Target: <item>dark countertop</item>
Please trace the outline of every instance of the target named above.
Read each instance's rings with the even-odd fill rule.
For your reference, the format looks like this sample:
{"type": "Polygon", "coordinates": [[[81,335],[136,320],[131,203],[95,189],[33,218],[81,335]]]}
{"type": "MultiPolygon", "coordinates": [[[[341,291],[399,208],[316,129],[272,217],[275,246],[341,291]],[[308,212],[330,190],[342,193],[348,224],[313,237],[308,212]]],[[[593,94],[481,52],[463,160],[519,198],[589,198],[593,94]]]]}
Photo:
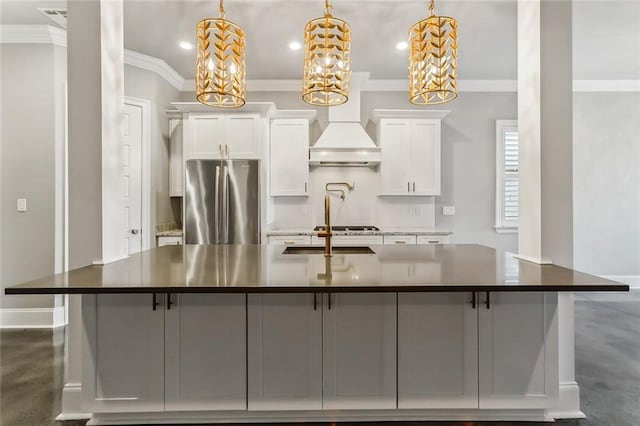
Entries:
{"type": "Polygon", "coordinates": [[[6,294],[84,294],[107,293],[199,293],[218,292],[222,293],[313,292],[397,292],[546,291],[628,291],[630,286],[554,265],[539,265],[514,258],[512,254],[477,245],[440,244],[420,246],[371,246],[376,254],[336,254],[328,259],[321,254],[283,254],[284,247],[271,245],[240,245],[218,246],[196,245],[159,247],[133,255],[126,259],[102,266],[90,266],[6,288],[6,294]]]}

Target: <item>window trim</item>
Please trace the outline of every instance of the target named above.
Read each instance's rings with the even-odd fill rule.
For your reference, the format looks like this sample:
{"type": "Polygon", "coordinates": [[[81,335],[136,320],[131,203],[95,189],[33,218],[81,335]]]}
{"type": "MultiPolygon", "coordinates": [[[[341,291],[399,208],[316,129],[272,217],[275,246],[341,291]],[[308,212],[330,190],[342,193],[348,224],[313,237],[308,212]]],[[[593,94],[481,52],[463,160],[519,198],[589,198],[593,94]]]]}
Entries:
{"type": "Polygon", "coordinates": [[[505,221],[503,212],[504,206],[504,182],[505,178],[504,171],[504,132],[510,130],[518,130],[518,120],[496,120],[496,140],[495,149],[496,157],[495,168],[496,172],[495,187],[495,229],[497,233],[518,233],[518,223],[514,221],[505,221]]]}

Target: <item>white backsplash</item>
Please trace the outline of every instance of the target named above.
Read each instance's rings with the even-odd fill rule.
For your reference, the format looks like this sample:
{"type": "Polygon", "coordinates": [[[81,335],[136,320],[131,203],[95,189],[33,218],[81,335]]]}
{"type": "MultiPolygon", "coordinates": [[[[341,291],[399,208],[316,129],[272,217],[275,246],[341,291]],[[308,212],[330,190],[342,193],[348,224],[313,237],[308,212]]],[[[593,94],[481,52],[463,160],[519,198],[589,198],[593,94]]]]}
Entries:
{"type": "Polygon", "coordinates": [[[382,229],[397,228],[418,228],[435,229],[435,203],[433,197],[378,197],[381,177],[377,171],[367,167],[319,167],[311,169],[309,187],[310,193],[309,197],[272,197],[274,203],[272,229],[307,229],[324,223],[324,200],[326,183],[344,181],[355,183],[354,191],[348,191],[345,187],[346,199],[342,201],[337,193],[331,193],[331,219],[333,225],[376,225],[382,229]]]}

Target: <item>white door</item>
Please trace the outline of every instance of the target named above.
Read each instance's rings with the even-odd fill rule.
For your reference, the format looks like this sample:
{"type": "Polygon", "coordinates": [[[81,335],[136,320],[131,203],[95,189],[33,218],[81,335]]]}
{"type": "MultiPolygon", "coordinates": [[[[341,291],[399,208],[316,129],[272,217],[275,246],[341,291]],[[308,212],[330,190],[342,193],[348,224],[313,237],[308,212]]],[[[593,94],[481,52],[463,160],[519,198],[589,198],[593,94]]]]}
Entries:
{"type": "Polygon", "coordinates": [[[103,295],[82,295],[82,315],[87,335],[86,345],[83,352],[83,409],[93,413],[124,412],[151,412],[164,410],[164,317],[163,296],[157,296],[158,305],[154,308],[152,294],[121,294],[115,295],[105,294],[103,295]]]}
{"type": "Polygon", "coordinates": [[[396,409],[396,293],[332,293],[324,296],[323,319],[323,409],[396,409]]]}
{"type": "Polygon", "coordinates": [[[322,319],[321,296],[318,294],[314,302],[314,294],[248,294],[248,410],[318,410],[322,408],[322,319]]]}
{"type": "Polygon", "coordinates": [[[172,294],[167,301],[165,312],[165,411],[200,410],[246,410],[246,300],[244,294],[172,294]]]}
{"type": "Polygon", "coordinates": [[[479,406],[482,409],[502,409],[547,408],[555,403],[559,391],[558,372],[558,344],[557,323],[554,319],[557,307],[557,293],[545,293],[499,292],[490,294],[489,310],[485,304],[487,294],[481,293],[480,299],[484,303],[479,306],[479,406]]]}
{"type": "Polygon", "coordinates": [[[478,360],[477,311],[470,302],[472,297],[471,293],[398,293],[398,409],[445,409],[478,408],[478,360]]]}
{"type": "Polygon", "coordinates": [[[440,171],[440,124],[439,120],[412,120],[411,125],[411,167],[412,173],[411,192],[417,195],[440,195],[441,180],[440,171]]]}
{"type": "Polygon", "coordinates": [[[142,129],[143,111],[141,106],[125,103],[123,121],[123,138],[122,143],[124,168],[122,180],[123,184],[124,213],[124,242],[127,254],[134,254],[142,250],[142,129]]]}
{"type": "Polygon", "coordinates": [[[381,157],[380,173],[381,183],[381,193],[384,195],[409,195],[412,188],[410,184],[411,177],[410,172],[410,166],[412,161],[410,149],[411,139],[411,129],[410,120],[398,119],[386,119],[380,121],[379,139],[382,150],[381,157]]]}

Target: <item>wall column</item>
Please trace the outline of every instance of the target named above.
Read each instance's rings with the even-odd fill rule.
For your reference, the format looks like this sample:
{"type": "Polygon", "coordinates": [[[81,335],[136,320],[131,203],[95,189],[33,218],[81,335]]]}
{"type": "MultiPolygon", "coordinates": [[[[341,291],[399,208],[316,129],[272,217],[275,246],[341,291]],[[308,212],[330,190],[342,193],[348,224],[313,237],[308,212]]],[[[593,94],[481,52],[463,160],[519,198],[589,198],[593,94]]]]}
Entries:
{"type": "MultiPolygon", "coordinates": [[[[121,121],[123,114],[124,89],[123,5],[123,0],[96,0],[68,3],[67,55],[68,73],[68,171],[69,265],[71,269],[92,264],[99,265],[121,259],[127,255],[124,243],[124,222],[121,178],[123,167],[121,147],[121,121]]],[[[62,411],[57,419],[62,420],[87,417],[81,406],[82,359],[81,342],[83,337],[80,296],[69,296],[69,320],[65,358],[65,386],[63,392],[62,411]]]]}
{"type": "MultiPolygon", "coordinates": [[[[573,263],[573,177],[572,142],[573,138],[572,71],[572,0],[518,0],[518,112],[520,159],[520,187],[519,258],[537,263],[552,263],[570,268],[573,263]]],[[[584,417],[579,408],[579,388],[575,381],[573,294],[559,294],[558,313],[560,358],[559,363],[560,387],[560,404],[552,414],[558,417],[584,417]]]]}

